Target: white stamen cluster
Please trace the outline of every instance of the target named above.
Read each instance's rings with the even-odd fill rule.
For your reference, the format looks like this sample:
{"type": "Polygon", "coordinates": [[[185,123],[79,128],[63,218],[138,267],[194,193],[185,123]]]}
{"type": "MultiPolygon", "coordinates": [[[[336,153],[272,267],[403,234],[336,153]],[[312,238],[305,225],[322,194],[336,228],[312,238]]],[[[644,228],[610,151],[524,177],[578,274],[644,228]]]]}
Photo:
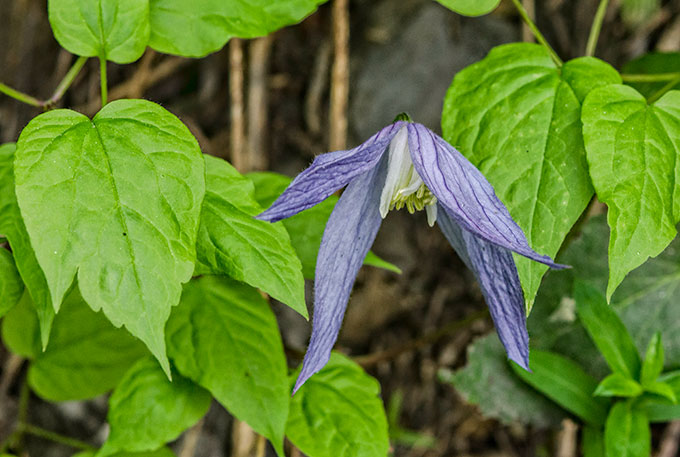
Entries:
{"type": "Polygon", "coordinates": [[[436,221],[437,211],[437,199],[426,186],[421,178],[415,170],[412,161],[408,143],[408,131],[405,125],[399,131],[390,143],[388,151],[388,166],[386,179],[381,196],[380,207],[381,216],[385,218],[389,211],[395,208],[399,210],[405,206],[411,215],[417,211],[426,210],[428,225],[433,226],[436,221]]]}

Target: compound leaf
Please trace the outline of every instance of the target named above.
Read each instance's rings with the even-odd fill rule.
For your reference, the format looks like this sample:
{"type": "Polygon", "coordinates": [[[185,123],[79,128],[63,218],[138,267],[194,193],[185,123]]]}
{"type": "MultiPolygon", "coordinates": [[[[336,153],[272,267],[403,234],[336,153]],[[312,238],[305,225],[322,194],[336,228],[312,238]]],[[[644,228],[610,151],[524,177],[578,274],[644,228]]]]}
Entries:
{"type": "Polygon", "coordinates": [[[17,197],[31,242],[48,283],[53,304],[57,310],[77,272],[82,297],[95,311],[102,310],[115,326],[125,325],[130,332],[144,341],[169,376],[169,366],[165,352],[164,327],[173,305],[179,302],[182,283],[189,280],[194,270],[196,236],[204,190],[205,168],[198,144],[184,124],[158,105],[142,100],[122,100],[108,104],[91,121],[83,115],[67,110],[50,111],[33,119],[23,131],[17,144],[15,167],[17,197]]]}

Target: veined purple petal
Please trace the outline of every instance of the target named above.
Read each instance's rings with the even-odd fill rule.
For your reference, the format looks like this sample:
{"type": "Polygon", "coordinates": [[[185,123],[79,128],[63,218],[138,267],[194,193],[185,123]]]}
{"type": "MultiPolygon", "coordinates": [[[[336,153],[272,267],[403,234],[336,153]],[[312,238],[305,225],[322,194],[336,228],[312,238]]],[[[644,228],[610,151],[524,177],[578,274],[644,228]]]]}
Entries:
{"type": "Polygon", "coordinates": [[[332,213],[326,226],[317,258],[315,277],[315,296],[312,335],[303,363],[303,367],[295,385],[294,392],[298,390],[310,376],[319,371],[329,361],[331,350],[338,335],[355,278],[376,236],[382,220],[379,210],[380,197],[386,174],[386,160],[382,160],[380,164],[352,181],[341,196],[332,213]]]}
{"type": "Polygon", "coordinates": [[[448,241],[476,276],[488,306],[499,337],[505,348],[509,358],[528,371],[529,352],[524,299],[515,263],[510,251],[491,243],[460,227],[443,206],[439,206],[437,222],[448,241]]]}
{"type": "Polygon", "coordinates": [[[384,128],[356,148],[349,150],[330,152],[317,156],[311,165],[296,177],[282,195],[273,203],[271,207],[256,217],[264,221],[276,222],[294,215],[319,203],[336,191],[348,184],[351,180],[376,166],[393,138],[406,122],[398,121],[384,128]]]}
{"type": "Polygon", "coordinates": [[[465,158],[462,154],[433,132],[421,124],[411,123],[408,125],[409,135],[409,145],[415,169],[430,190],[450,215],[461,227],[485,240],[556,269],[566,268],[566,266],[557,264],[548,256],[538,254],[529,245],[523,231],[513,220],[504,204],[497,197],[493,188],[480,171],[465,158]]]}

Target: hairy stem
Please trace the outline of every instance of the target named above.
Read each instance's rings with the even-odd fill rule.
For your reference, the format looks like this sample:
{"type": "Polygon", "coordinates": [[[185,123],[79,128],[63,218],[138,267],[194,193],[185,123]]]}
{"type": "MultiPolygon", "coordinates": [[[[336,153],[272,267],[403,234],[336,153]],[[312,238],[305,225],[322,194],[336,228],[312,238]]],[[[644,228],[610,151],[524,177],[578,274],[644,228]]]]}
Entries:
{"type": "Polygon", "coordinates": [[[101,104],[103,108],[107,104],[108,94],[107,75],[107,71],[106,64],[107,62],[105,58],[99,57],[100,65],[100,69],[101,91],[101,104]]]}
{"type": "Polygon", "coordinates": [[[588,56],[593,56],[595,52],[597,45],[602,25],[609,1],[610,0],[601,0],[596,13],[590,32],[586,48],[585,55],[588,56]]]}
{"type": "Polygon", "coordinates": [[[561,67],[563,63],[557,54],[544,37],[528,14],[527,12],[519,0],[512,0],[512,1],[526,25],[527,25],[536,38],[539,43],[548,51],[551,57],[557,66],[561,67]]]}
{"type": "Polygon", "coordinates": [[[43,106],[42,102],[34,97],[14,89],[0,82],[0,93],[2,93],[21,102],[25,103],[32,106],[39,107],[43,106]]]}

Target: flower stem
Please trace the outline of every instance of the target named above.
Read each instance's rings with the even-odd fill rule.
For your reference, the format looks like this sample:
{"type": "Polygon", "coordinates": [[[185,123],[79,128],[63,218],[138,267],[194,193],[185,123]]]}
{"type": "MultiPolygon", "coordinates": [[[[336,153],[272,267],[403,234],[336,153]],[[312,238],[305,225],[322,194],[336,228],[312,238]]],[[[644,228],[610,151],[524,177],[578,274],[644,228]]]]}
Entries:
{"type": "Polygon", "coordinates": [[[676,72],[672,73],[646,74],[621,74],[622,80],[625,82],[660,82],[671,81],[675,80],[680,77],[680,72],[676,72]]]}
{"type": "Polygon", "coordinates": [[[101,92],[101,104],[103,108],[107,103],[108,96],[107,77],[106,59],[102,57],[99,57],[100,65],[100,70],[101,92]]]}
{"type": "Polygon", "coordinates": [[[659,90],[648,98],[648,104],[652,104],[677,85],[680,84],[680,77],[675,76],[677,77],[670,81],[659,90]]]}
{"type": "Polygon", "coordinates": [[[95,451],[96,448],[85,442],[66,436],[26,423],[20,423],[18,427],[23,433],[28,434],[52,441],[53,442],[58,443],[77,449],[87,451],[95,451]]]}
{"type": "Polygon", "coordinates": [[[544,37],[526,11],[519,0],[512,0],[521,17],[526,24],[532,32],[536,38],[539,43],[548,51],[551,57],[557,66],[561,67],[563,63],[557,54],[544,37]]]}
{"type": "Polygon", "coordinates": [[[4,93],[6,95],[19,101],[35,107],[42,107],[42,102],[34,97],[14,89],[0,82],[0,93],[4,93]]]}
{"type": "Polygon", "coordinates": [[[601,0],[596,13],[590,32],[586,48],[585,56],[593,56],[595,52],[597,45],[602,25],[607,8],[609,0],[601,0]]]}
{"type": "Polygon", "coordinates": [[[71,85],[77,76],[80,72],[88,58],[86,57],[79,57],[73,65],[59,84],[56,89],[53,95],[44,104],[47,106],[53,105],[60,100],[71,85]]]}

